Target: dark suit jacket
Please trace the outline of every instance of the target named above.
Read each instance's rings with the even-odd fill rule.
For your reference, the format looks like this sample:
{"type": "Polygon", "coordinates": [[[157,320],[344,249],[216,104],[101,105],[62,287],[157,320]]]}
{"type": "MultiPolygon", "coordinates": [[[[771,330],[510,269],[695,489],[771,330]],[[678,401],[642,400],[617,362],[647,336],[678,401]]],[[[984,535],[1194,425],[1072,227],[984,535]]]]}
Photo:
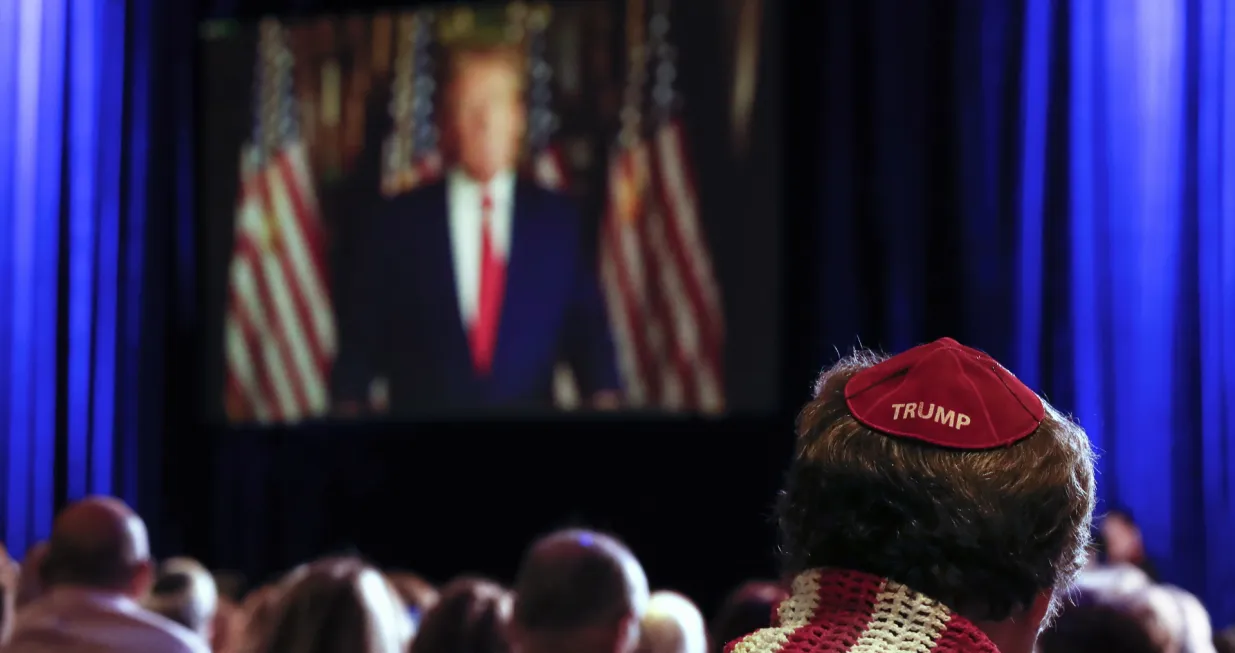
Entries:
{"type": "Polygon", "coordinates": [[[501,315],[492,372],[480,378],[473,369],[469,344],[458,306],[449,233],[446,183],[431,184],[390,201],[374,218],[364,245],[356,251],[355,272],[342,298],[339,320],[340,348],[332,375],[335,401],[366,401],[372,379],[387,378],[391,413],[404,415],[495,409],[552,409],[552,381],[555,364],[564,359],[573,368],[582,396],[619,388],[612,338],[594,263],[583,243],[580,214],[567,197],[521,181],[515,187],[512,232],[501,315]]]}

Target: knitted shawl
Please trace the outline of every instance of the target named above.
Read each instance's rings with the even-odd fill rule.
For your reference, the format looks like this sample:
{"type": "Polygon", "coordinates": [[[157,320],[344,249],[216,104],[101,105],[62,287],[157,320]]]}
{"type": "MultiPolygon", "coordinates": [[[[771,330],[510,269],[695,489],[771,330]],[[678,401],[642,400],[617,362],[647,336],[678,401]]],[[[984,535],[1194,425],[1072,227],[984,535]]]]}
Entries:
{"type": "Polygon", "coordinates": [[[999,653],[997,648],[975,625],[938,602],[893,581],[860,572],[825,569],[803,572],[793,582],[791,596],[777,608],[773,627],[760,630],[732,642],[725,647],[725,653],[999,653]]]}

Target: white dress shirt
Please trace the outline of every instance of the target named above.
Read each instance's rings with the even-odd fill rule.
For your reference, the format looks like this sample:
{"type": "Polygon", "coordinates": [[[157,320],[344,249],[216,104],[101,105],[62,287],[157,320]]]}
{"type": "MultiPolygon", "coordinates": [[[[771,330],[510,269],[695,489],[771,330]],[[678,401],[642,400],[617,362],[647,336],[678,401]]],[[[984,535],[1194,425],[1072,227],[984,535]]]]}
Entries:
{"type": "MultiPolygon", "coordinates": [[[[457,168],[447,175],[447,198],[449,231],[454,274],[461,318],[465,327],[470,327],[478,314],[482,260],[482,206],[485,187],[457,168]]],[[[499,257],[505,262],[509,260],[510,245],[513,225],[515,174],[511,171],[498,174],[487,186],[493,206],[491,217],[491,235],[499,257]]]]}
{"type": "Polygon", "coordinates": [[[65,587],[54,589],[25,607],[18,613],[11,640],[0,649],[4,653],[209,653],[209,648],[204,639],[178,624],[143,608],[135,602],[123,596],[83,589],[65,587]]]}

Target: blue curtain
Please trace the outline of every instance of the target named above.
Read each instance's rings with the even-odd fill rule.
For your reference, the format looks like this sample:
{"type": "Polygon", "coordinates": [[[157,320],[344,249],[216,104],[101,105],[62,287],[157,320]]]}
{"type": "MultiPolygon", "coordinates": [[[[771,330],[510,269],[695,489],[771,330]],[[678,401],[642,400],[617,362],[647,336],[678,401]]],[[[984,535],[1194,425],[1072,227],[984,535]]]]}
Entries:
{"type": "Polygon", "coordinates": [[[155,77],[153,0],[42,0],[38,2],[0,2],[0,230],[0,539],[17,555],[48,534],[55,509],[65,501],[96,493],[115,494],[146,510],[158,493],[149,476],[158,470],[160,322],[161,273],[146,274],[162,261],[163,220],[151,218],[150,202],[168,196],[161,186],[153,194],[151,184],[165,182],[150,167],[150,157],[162,147],[150,130],[161,123],[152,113],[151,85],[155,77]]]}
{"type": "Polygon", "coordinates": [[[826,34],[817,61],[823,89],[821,216],[814,239],[816,312],[811,323],[822,360],[832,348],[863,344],[893,350],[949,334],[990,351],[1084,425],[1100,452],[1100,492],[1103,505],[1129,508],[1143,526],[1147,548],[1166,578],[1202,596],[1219,626],[1235,622],[1235,423],[1235,184],[1235,3],[1218,0],[1144,0],[918,3],[877,0],[863,3],[821,3],[826,34]]]}

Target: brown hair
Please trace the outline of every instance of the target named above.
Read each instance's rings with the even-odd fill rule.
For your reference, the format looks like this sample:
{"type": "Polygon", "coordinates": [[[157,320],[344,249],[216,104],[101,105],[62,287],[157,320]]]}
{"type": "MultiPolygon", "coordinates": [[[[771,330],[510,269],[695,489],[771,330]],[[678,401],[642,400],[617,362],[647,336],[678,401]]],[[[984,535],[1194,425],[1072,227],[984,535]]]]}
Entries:
{"type": "Polygon", "coordinates": [[[422,577],[410,572],[395,571],[387,573],[387,577],[392,587],[407,607],[425,613],[436,605],[440,599],[440,594],[434,586],[422,577]]]}
{"type": "Polygon", "coordinates": [[[509,649],[506,632],[510,609],[510,593],[496,583],[480,578],[462,578],[451,582],[442,591],[438,604],[428,612],[422,623],[411,648],[412,653],[507,653],[509,649]]]}
{"type": "Polygon", "coordinates": [[[386,579],[376,569],[354,558],[335,558],[318,561],[293,574],[290,583],[279,597],[274,617],[259,649],[263,653],[294,651],[298,653],[402,653],[410,639],[411,625],[406,611],[386,579]]]}
{"type": "Polygon", "coordinates": [[[1046,416],[1036,432],[1015,444],[991,450],[957,451],[876,433],[854,420],[845,403],[844,386],[855,373],[885,359],[880,355],[860,350],[821,374],[813,398],[799,414],[796,451],[777,508],[786,571],[795,574],[813,567],[846,568],[887,577],[926,594],[973,619],[1002,620],[1029,606],[1039,592],[1067,585],[1084,563],[1095,500],[1093,456],[1084,430],[1047,405],[1046,416]]]}

